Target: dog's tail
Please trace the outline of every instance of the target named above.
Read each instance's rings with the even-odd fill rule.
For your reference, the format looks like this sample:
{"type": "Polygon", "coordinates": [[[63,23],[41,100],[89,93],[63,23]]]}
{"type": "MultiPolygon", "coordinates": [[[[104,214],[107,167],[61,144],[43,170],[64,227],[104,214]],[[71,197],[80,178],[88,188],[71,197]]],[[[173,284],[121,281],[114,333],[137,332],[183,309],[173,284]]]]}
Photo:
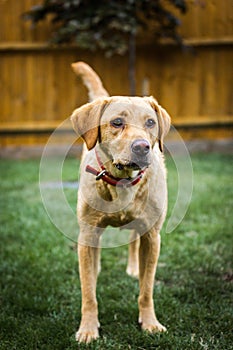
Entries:
{"type": "Polygon", "coordinates": [[[81,77],[84,84],[87,88],[88,89],[88,93],[89,101],[91,101],[95,99],[100,97],[109,96],[108,92],[105,90],[99,77],[91,67],[87,64],[83,62],[79,61],[72,64],[72,68],[77,75],[81,77]]]}

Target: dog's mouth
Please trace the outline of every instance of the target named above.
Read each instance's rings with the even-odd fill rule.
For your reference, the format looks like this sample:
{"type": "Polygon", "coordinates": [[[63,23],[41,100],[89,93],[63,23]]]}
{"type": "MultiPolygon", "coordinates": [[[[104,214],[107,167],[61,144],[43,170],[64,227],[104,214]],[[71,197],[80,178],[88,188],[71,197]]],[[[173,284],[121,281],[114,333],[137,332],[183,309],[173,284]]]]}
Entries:
{"type": "Polygon", "coordinates": [[[133,160],[135,161],[124,162],[124,163],[119,162],[114,164],[117,169],[120,170],[140,170],[149,166],[150,164],[150,162],[146,160],[133,160]]]}

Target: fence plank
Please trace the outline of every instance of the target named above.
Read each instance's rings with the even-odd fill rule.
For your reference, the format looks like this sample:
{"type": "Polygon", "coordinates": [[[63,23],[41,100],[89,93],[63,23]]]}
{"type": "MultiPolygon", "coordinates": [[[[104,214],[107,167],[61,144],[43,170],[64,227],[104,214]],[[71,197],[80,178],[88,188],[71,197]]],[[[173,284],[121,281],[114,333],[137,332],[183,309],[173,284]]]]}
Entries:
{"type": "MultiPolygon", "coordinates": [[[[48,45],[47,40],[51,31],[51,25],[48,20],[31,29],[30,23],[21,20],[20,16],[33,5],[38,4],[38,0],[0,1],[0,76],[1,92],[0,121],[1,145],[27,143],[25,144],[43,143],[54,128],[63,120],[68,118],[74,108],[87,102],[87,92],[80,80],[76,78],[70,67],[71,63],[78,60],[86,61],[97,71],[110,95],[128,95],[129,91],[127,57],[114,56],[109,60],[100,52],[93,53],[83,50],[78,50],[76,46],[54,47],[48,45]]],[[[160,46],[154,46],[150,33],[145,37],[139,38],[137,53],[137,94],[141,95],[143,86],[147,86],[146,93],[154,95],[172,116],[173,124],[179,128],[185,137],[229,137],[232,133],[232,113],[233,107],[232,84],[233,39],[232,26],[232,1],[211,0],[189,3],[189,10],[186,16],[181,16],[183,23],[180,29],[181,34],[185,37],[185,45],[192,45],[194,49],[183,52],[170,42],[163,40],[160,46]],[[203,7],[196,5],[203,2],[203,7]],[[191,125],[195,130],[191,130],[191,125]]]]}

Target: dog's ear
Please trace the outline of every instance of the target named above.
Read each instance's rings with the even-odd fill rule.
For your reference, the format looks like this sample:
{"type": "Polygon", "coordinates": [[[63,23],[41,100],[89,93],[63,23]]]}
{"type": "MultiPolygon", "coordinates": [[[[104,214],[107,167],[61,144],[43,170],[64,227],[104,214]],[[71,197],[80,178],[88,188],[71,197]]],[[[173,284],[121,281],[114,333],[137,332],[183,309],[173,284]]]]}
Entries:
{"type": "Polygon", "coordinates": [[[159,105],[157,101],[151,96],[152,97],[145,97],[146,101],[149,102],[149,103],[155,111],[157,115],[158,119],[158,125],[159,129],[158,134],[158,138],[159,148],[162,153],[163,151],[163,140],[164,138],[168,133],[170,129],[171,121],[171,119],[169,115],[165,109],[159,105]]]}
{"type": "Polygon", "coordinates": [[[157,116],[158,114],[159,132],[158,139],[160,151],[163,152],[163,142],[164,138],[168,133],[170,129],[171,121],[171,119],[169,115],[166,110],[162,107],[158,105],[158,109],[157,116]]]}
{"type": "Polygon", "coordinates": [[[89,151],[95,146],[98,139],[100,120],[102,114],[108,103],[109,102],[107,98],[99,98],[90,103],[88,103],[75,110],[74,111],[71,116],[71,120],[73,127],[77,134],[81,136],[85,142],[89,151]]]}

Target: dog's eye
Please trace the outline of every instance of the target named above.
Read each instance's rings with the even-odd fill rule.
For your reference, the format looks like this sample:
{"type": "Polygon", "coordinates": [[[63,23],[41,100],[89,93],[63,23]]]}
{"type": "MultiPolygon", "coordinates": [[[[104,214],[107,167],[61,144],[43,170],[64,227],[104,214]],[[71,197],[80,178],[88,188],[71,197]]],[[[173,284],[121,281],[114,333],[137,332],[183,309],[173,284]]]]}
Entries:
{"type": "Polygon", "coordinates": [[[146,127],[149,128],[153,128],[155,125],[155,121],[152,119],[148,119],[145,124],[146,127]]]}
{"type": "Polygon", "coordinates": [[[109,123],[114,127],[117,128],[120,128],[124,126],[124,122],[122,118],[117,118],[113,120],[109,123]]]}

